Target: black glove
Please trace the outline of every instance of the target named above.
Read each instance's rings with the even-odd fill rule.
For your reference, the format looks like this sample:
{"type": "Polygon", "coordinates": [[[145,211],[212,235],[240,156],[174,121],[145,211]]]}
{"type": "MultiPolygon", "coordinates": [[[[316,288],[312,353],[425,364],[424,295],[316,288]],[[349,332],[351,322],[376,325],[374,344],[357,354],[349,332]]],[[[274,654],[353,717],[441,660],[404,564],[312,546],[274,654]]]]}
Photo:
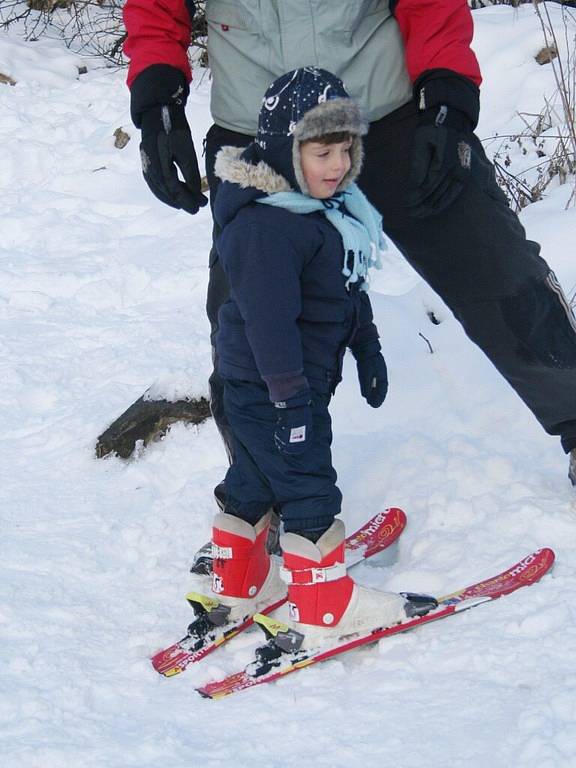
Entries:
{"type": "Polygon", "coordinates": [[[469,79],[450,72],[437,70],[430,72],[417,82],[415,90],[420,112],[412,143],[410,172],[407,204],[413,216],[422,218],[440,213],[455,201],[471,178],[472,160],[471,138],[478,118],[479,106],[479,90],[469,79]]]}
{"type": "Polygon", "coordinates": [[[311,402],[311,394],[309,390],[284,401],[274,403],[278,415],[274,435],[274,439],[276,446],[281,453],[292,455],[298,455],[304,453],[312,442],[313,424],[311,402]]]}
{"type": "Polygon", "coordinates": [[[361,394],[372,408],[379,408],[384,401],[388,390],[388,380],[386,363],[380,349],[379,341],[374,341],[359,347],[351,348],[356,361],[361,394]]]}
{"type": "Polygon", "coordinates": [[[158,199],[170,206],[194,214],[209,201],[201,192],[201,181],[196,154],[184,108],[188,92],[188,86],[182,72],[168,65],[153,65],[142,72],[133,83],[131,93],[131,113],[135,125],[141,128],[141,142],[140,147],[143,175],[150,189],[158,199]],[[178,170],[181,172],[184,182],[179,179],[178,170]]]}

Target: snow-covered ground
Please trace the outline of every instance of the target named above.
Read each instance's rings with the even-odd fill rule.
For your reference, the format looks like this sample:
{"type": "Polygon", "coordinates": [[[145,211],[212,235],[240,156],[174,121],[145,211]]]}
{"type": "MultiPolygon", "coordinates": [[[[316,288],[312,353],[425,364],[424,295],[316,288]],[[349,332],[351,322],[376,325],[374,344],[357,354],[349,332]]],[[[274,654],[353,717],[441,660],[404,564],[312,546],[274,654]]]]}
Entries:
{"type": "MultiPolygon", "coordinates": [[[[410,523],[388,567],[360,566],[354,573],[361,582],[381,587],[444,593],[496,572],[539,546],[553,546],[558,557],[554,571],[537,585],[444,623],[399,636],[267,686],[216,703],[199,698],[193,687],[248,662],[256,634],[249,632],[180,677],[164,680],[151,669],[149,655],[180,636],[191,616],[183,596],[191,586],[188,569],[193,551],[208,538],[213,505],[211,491],[226,469],[225,455],[212,422],[197,429],[176,425],[166,438],[131,461],[95,459],[94,438],[154,381],[158,393],[205,392],[210,359],[204,304],[211,223],[206,209],[193,218],[160,205],[140,177],[137,133],[130,125],[124,73],[93,67],[78,79],[76,57],[55,43],[23,43],[14,35],[0,35],[0,71],[19,81],[14,87],[0,85],[0,764],[5,768],[180,768],[223,766],[393,766],[397,768],[576,767],[576,498],[566,478],[567,461],[556,440],[546,435],[435,296],[410,270],[391,265],[373,297],[391,377],[390,395],[380,412],[371,411],[360,398],[351,361],[334,403],[335,461],[345,497],[343,517],[353,527],[382,507],[401,505],[410,523]],[[122,125],[133,137],[124,150],[114,148],[113,131],[122,125]],[[429,309],[443,322],[432,325],[429,309]]],[[[484,72],[482,138],[518,128],[517,111],[538,112],[553,89],[552,70],[533,61],[543,41],[531,6],[497,7],[476,12],[476,47],[484,72]]],[[[546,199],[525,209],[521,219],[570,293],[576,283],[576,209],[564,210],[571,186],[551,188],[546,199]]],[[[208,76],[197,76],[188,109],[198,147],[208,124],[208,76]]]]}

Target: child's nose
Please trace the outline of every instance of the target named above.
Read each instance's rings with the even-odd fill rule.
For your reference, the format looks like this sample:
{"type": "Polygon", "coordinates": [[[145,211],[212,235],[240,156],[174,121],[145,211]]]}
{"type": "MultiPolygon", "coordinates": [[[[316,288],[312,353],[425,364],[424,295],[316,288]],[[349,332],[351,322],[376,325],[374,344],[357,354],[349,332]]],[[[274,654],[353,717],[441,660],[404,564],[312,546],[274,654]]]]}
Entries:
{"type": "Polygon", "coordinates": [[[341,156],[336,156],[334,159],[333,166],[334,170],[338,170],[339,171],[343,170],[343,169],[345,165],[345,158],[341,156]]]}

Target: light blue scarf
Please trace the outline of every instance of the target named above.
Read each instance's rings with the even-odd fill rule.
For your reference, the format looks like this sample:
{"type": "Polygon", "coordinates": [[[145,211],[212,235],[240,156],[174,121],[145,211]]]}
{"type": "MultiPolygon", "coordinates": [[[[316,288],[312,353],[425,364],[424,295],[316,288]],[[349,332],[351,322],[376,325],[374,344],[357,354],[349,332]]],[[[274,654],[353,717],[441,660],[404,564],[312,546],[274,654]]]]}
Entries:
{"type": "Polygon", "coordinates": [[[368,290],[369,280],[368,270],[372,267],[381,270],[380,252],[387,250],[387,244],[382,231],[382,219],[379,213],[371,204],[355,183],[351,184],[345,190],[326,200],[317,199],[295,191],[274,193],[262,198],[258,198],[256,202],[284,208],[298,214],[305,214],[317,211],[322,212],[343,238],[344,254],[342,273],[347,277],[346,288],[362,279],[361,290],[368,290]]]}

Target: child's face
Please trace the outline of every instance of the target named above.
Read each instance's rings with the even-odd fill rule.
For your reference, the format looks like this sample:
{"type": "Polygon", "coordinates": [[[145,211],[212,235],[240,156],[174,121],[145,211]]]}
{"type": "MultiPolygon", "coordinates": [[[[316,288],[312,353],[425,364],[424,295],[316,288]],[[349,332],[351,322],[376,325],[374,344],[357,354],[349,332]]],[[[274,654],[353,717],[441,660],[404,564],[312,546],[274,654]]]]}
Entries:
{"type": "Polygon", "coordinates": [[[308,187],[310,196],[319,199],[326,199],[332,196],[340,183],[351,167],[350,151],[352,144],[352,139],[341,142],[327,145],[312,141],[303,143],[300,148],[301,165],[304,178],[308,187]]]}

